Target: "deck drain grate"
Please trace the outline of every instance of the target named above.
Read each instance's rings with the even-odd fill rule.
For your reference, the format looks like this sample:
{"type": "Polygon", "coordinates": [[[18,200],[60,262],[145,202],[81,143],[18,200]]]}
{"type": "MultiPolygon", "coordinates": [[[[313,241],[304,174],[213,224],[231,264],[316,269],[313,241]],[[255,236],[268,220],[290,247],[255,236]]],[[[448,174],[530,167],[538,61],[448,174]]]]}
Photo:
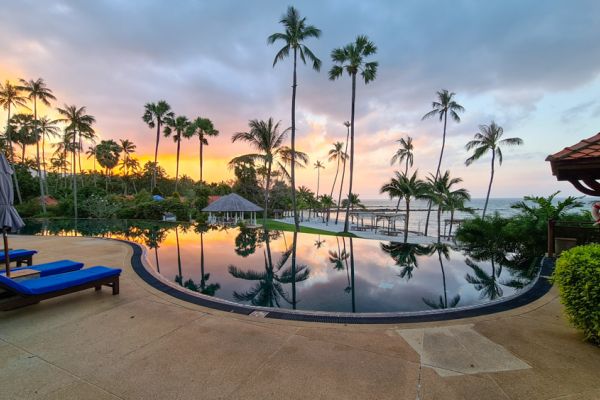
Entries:
{"type": "Polygon", "coordinates": [[[248,315],[260,318],[265,318],[268,314],[268,312],[264,311],[254,311],[248,315]]]}

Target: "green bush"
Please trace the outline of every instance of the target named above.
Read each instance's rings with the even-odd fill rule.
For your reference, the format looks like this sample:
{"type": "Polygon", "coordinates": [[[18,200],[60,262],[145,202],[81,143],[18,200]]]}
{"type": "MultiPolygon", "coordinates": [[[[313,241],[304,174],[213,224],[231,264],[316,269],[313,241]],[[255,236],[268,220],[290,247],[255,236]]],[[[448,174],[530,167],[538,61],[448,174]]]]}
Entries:
{"type": "Polygon", "coordinates": [[[552,276],[552,282],[558,286],[562,303],[565,307],[569,319],[572,324],[583,331],[587,339],[600,345],[600,244],[590,244],[571,249],[562,253],[557,262],[556,268],[552,276]]]}

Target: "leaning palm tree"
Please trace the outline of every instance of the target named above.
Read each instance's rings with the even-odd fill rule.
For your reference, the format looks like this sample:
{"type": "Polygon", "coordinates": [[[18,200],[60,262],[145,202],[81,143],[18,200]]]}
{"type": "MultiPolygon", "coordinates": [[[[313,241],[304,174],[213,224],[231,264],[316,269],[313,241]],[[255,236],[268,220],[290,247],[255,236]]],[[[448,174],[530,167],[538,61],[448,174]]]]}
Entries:
{"type": "Polygon", "coordinates": [[[405,200],[406,208],[406,214],[404,220],[404,243],[407,243],[409,230],[410,208],[411,199],[421,199],[426,198],[427,192],[427,186],[424,181],[418,179],[418,171],[416,171],[409,177],[408,175],[396,172],[394,177],[388,183],[384,184],[380,190],[381,193],[387,193],[391,198],[395,197],[399,198],[398,204],[402,198],[405,200]]]}
{"type": "MultiPolygon", "coordinates": [[[[455,93],[449,91],[445,89],[437,92],[437,100],[432,102],[432,110],[423,116],[422,120],[437,116],[440,122],[443,121],[443,129],[442,144],[438,164],[436,171],[435,178],[437,178],[440,174],[441,165],[444,151],[446,138],[447,118],[449,114],[454,121],[458,123],[461,121],[458,113],[465,111],[463,107],[454,100],[455,93]]],[[[427,235],[432,202],[429,202],[424,235],[427,235]]]]}
{"type": "MultiPolygon", "coordinates": [[[[336,64],[329,70],[329,79],[334,80],[340,77],[345,70],[351,78],[352,84],[351,112],[350,129],[350,148],[349,185],[348,198],[352,194],[353,184],[354,152],[354,134],[356,86],[356,80],[357,74],[360,74],[365,84],[367,84],[376,78],[378,64],[376,61],[366,62],[366,58],[376,53],[377,49],[375,45],[365,35],[361,35],[356,38],[355,42],[349,44],[341,48],[334,49],[331,54],[332,61],[336,64]]],[[[344,232],[349,232],[349,210],[350,204],[348,203],[345,217],[344,232]]]]}
{"type": "Polygon", "coordinates": [[[180,155],[181,139],[184,137],[189,138],[191,134],[189,130],[190,124],[191,124],[187,117],[183,116],[172,117],[165,120],[166,125],[164,129],[164,133],[165,137],[173,136],[173,140],[177,143],[176,158],[176,170],[175,193],[178,189],[179,177],[179,167],[180,155]]]}
{"type": "Polygon", "coordinates": [[[13,85],[7,80],[3,86],[0,82],[0,106],[5,110],[7,110],[7,117],[6,136],[8,152],[7,151],[8,159],[11,163],[14,163],[13,152],[13,147],[9,125],[11,118],[11,111],[13,108],[20,107],[27,108],[26,104],[27,100],[26,96],[21,95],[21,91],[18,87],[13,85]]]}
{"type": "Polygon", "coordinates": [[[71,167],[72,171],[74,206],[74,215],[77,220],[78,216],[77,197],[76,166],[76,155],[79,145],[77,142],[77,136],[78,132],[86,132],[93,133],[94,131],[91,124],[95,123],[95,118],[92,116],[87,114],[85,106],[81,107],[64,105],[62,108],[57,108],[58,113],[63,117],[57,120],[57,121],[66,123],[65,132],[65,143],[71,143],[67,148],[73,153],[71,167]]]}
{"type": "Polygon", "coordinates": [[[269,192],[274,163],[281,152],[283,143],[290,128],[280,131],[279,128],[280,122],[276,123],[270,117],[267,121],[261,120],[253,120],[249,121],[250,130],[246,132],[241,132],[235,133],[232,137],[232,142],[244,141],[259,152],[248,154],[232,159],[230,164],[242,159],[262,162],[263,166],[266,170],[265,183],[265,204],[263,217],[265,225],[268,211],[269,192]]]}
{"type": "Polygon", "coordinates": [[[347,155],[343,151],[342,149],[344,145],[341,141],[333,143],[333,148],[329,150],[328,155],[328,161],[337,161],[336,172],[332,186],[330,196],[333,197],[333,194],[337,180],[338,175],[340,166],[340,162],[346,159],[347,155]]]}
{"type": "Polygon", "coordinates": [[[277,53],[273,62],[273,67],[280,61],[289,56],[291,50],[293,54],[293,75],[292,94],[291,117],[291,147],[292,151],[291,174],[292,198],[292,206],[294,210],[294,222],[296,231],[299,231],[299,222],[296,204],[295,175],[295,137],[296,132],[295,107],[297,84],[297,59],[299,55],[301,60],[305,65],[307,59],[312,62],[312,68],[316,71],[320,70],[321,62],[304,43],[305,40],[311,38],[320,38],[321,32],[319,29],[311,25],[306,25],[306,18],[301,18],[299,12],[294,7],[290,6],[279,22],[285,27],[285,32],[272,34],[267,39],[269,44],[273,44],[276,42],[281,41],[285,44],[277,53]]]}
{"type": "Polygon", "coordinates": [[[144,107],[145,110],[142,119],[150,128],[156,127],[156,139],[154,156],[153,171],[151,182],[151,191],[156,187],[156,183],[158,164],[157,160],[159,144],[161,133],[161,129],[165,121],[166,120],[174,117],[174,115],[169,104],[165,100],[161,100],[156,103],[147,103],[144,107]]]}
{"type": "Polygon", "coordinates": [[[340,189],[338,195],[338,206],[336,212],[336,217],[335,224],[337,225],[339,219],[339,215],[341,203],[341,199],[343,188],[346,169],[346,165],[348,157],[348,145],[350,133],[350,121],[344,121],[344,125],[347,129],[347,134],[345,143],[344,154],[347,156],[343,158],[342,169],[342,174],[340,184],[340,189]]]}
{"type": "Polygon", "coordinates": [[[207,145],[209,144],[207,138],[217,136],[219,133],[219,131],[215,129],[213,124],[211,120],[207,118],[197,117],[191,124],[189,129],[190,129],[192,135],[197,135],[199,140],[199,176],[200,182],[203,182],[203,146],[207,145]]]}
{"type": "Polygon", "coordinates": [[[42,211],[44,215],[46,212],[46,205],[44,187],[45,176],[42,175],[40,156],[39,133],[38,134],[37,102],[39,101],[46,106],[50,106],[50,100],[56,100],[55,96],[52,94],[52,90],[48,88],[46,84],[42,78],[38,78],[37,80],[31,80],[27,81],[21,78],[20,81],[21,85],[17,88],[27,94],[28,99],[33,102],[34,119],[35,125],[37,142],[36,143],[36,157],[39,180],[42,211]]]}
{"type": "Polygon", "coordinates": [[[400,146],[392,157],[390,165],[394,165],[397,161],[400,165],[405,161],[405,170],[404,174],[408,176],[408,168],[413,166],[414,158],[414,146],[412,142],[413,139],[409,136],[402,138],[397,141],[400,146]]]}
{"type": "Polygon", "coordinates": [[[503,132],[503,128],[492,121],[490,125],[479,125],[480,132],[476,133],[473,140],[469,141],[466,145],[466,150],[473,150],[473,155],[464,162],[468,166],[488,152],[492,153],[491,162],[491,173],[484,207],[481,218],[485,218],[487,208],[490,194],[494,177],[495,167],[495,159],[498,158],[499,165],[502,166],[503,157],[500,145],[514,146],[523,145],[523,140],[517,137],[511,138],[501,139],[503,132]]]}

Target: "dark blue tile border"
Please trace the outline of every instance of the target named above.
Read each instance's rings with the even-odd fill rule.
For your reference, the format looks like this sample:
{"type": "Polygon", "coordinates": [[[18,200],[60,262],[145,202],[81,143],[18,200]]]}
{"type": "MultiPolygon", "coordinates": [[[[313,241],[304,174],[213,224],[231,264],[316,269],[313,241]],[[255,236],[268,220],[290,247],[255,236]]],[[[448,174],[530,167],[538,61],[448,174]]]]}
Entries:
{"type": "Polygon", "coordinates": [[[427,313],[415,315],[388,315],[384,313],[375,316],[358,314],[354,315],[339,315],[324,313],[304,313],[300,311],[289,312],[231,304],[214,300],[210,298],[193,295],[180,290],[159,280],[146,269],[142,261],[143,251],[141,245],[132,242],[121,240],[133,248],[133,254],[131,258],[131,265],[140,278],[156,289],[175,298],[205,307],[238,314],[248,315],[255,311],[264,311],[268,314],[264,318],[286,320],[312,322],[355,324],[389,324],[443,321],[474,317],[506,311],[526,305],[540,298],[548,292],[552,286],[548,279],[554,268],[554,262],[546,262],[542,263],[540,275],[535,284],[524,293],[508,300],[473,308],[453,310],[437,313],[427,313]]]}

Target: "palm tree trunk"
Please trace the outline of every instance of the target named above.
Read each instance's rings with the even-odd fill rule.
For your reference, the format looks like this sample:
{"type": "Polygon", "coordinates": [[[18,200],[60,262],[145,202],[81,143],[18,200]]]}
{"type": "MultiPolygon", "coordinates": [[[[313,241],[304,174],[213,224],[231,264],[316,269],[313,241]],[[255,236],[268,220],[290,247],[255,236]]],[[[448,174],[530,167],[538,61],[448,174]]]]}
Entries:
{"type": "Polygon", "coordinates": [[[441,205],[438,206],[437,215],[437,229],[438,243],[442,242],[441,241],[441,205]]]}
{"type": "Polygon", "coordinates": [[[200,286],[202,290],[205,288],[205,268],[204,255],[203,232],[200,232],[200,257],[201,275],[200,286]]]}
{"type": "Polygon", "coordinates": [[[45,140],[46,134],[42,132],[42,164],[45,187],[45,190],[46,194],[49,194],[49,189],[47,179],[46,165],[45,156],[45,140]]]}
{"type": "MultiPolygon", "coordinates": [[[[295,151],[295,136],[296,132],[295,121],[295,107],[297,83],[297,75],[296,71],[297,61],[297,48],[294,46],[294,55],[293,78],[292,93],[291,116],[291,147],[292,151],[291,164],[291,169],[292,203],[295,231],[299,231],[299,223],[297,206],[296,201],[295,169],[295,162],[296,158],[295,151]]],[[[294,258],[292,263],[294,265],[294,258]]]]}
{"type": "Polygon", "coordinates": [[[491,174],[488,188],[487,192],[486,199],[482,215],[482,219],[486,217],[485,216],[488,204],[490,194],[494,176],[495,162],[495,149],[492,149],[491,170],[491,174]]]}
{"type": "Polygon", "coordinates": [[[341,197],[342,193],[345,174],[346,169],[347,153],[348,149],[349,133],[350,135],[349,127],[347,127],[347,138],[346,138],[344,154],[343,167],[342,175],[340,184],[340,188],[338,198],[338,204],[336,214],[336,219],[335,224],[337,225],[339,217],[339,215],[341,204],[341,197]]]}
{"type": "Polygon", "coordinates": [[[178,133],[177,147],[176,164],[176,173],[175,192],[179,191],[178,190],[179,172],[180,147],[182,133],[178,133]]]}
{"type": "Polygon", "coordinates": [[[46,212],[46,205],[43,180],[40,159],[38,130],[37,117],[37,104],[36,97],[34,97],[34,115],[35,127],[36,149],[36,154],[38,173],[39,182],[40,190],[40,200],[42,208],[42,212],[45,216],[46,212]]]}
{"type": "MultiPolygon", "coordinates": [[[[319,196],[320,178],[320,169],[321,168],[317,167],[318,180],[317,182],[316,199],[318,202],[319,196]]],[[[316,217],[317,215],[317,210],[315,209],[314,213],[316,217]]]]}
{"type": "Polygon", "coordinates": [[[408,199],[406,199],[406,212],[404,228],[404,243],[407,243],[408,237],[409,224],[410,206],[410,200],[408,199]]]}
{"type": "Polygon", "coordinates": [[[72,161],[73,159],[72,166],[72,181],[73,185],[74,207],[74,216],[76,220],[78,218],[77,195],[77,190],[76,169],[75,171],[76,165],[76,146],[76,131],[74,131],[73,134],[73,145],[72,154],[73,152],[72,161]]]}
{"type": "MultiPolygon", "coordinates": [[[[439,177],[441,166],[443,155],[445,144],[446,135],[447,119],[447,110],[444,114],[444,115],[443,138],[441,150],[435,177],[436,179],[439,177]]],[[[430,216],[432,204],[431,199],[428,204],[428,210],[426,220],[425,231],[424,233],[426,237],[427,235],[430,216]]]]}
{"type": "Polygon", "coordinates": [[[151,182],[151,191],[156,187],[157,171],[157,158],[159,145],[160,135],[161,120],[157,117],[157,127],[156,142],[154,155],[154,159],[153,176],[151,182]]]}
{"type": "MultiPolygon", "coordinates": [[[[353,178],[354,156],[354,129],[355,107],[356,85],[356,72],[352,76],[352,89],[351,112],[351,131],[350,144],[351,148],[350,155],[349,178],[349,188],[348,201],[351,197],[353,186],[353,178]]],[[[346,209],[345,221],[344,228],[344,232],[349,232],[349,221],[350,201],[348,202],[346,209]]]]}
{"type": "Polygon", "coordinates": [[[298,231],[293,231],[292,256],[291,272],[292,280],[292,305],[293,309],[296,309],[296,257],[297,243],[297,239],[298,231]]]}
{"type": "Polygon", "coordinates": [[[82,188],[84,186],[83,173],[82,167],[81,164],[81,160],[82,140],[81,133],[80,131],[79,138],[79,146],[77,150],[78,156],[78,161],[80,180],[82,188]]]}
{"type": "Polygon", "coordinates": [[[443,284],[444,298],[444,308],[448,308],[447,297],[447,292],[446,281],[445,272],[443,264],[443,262],[440,250],[438,250],[438,257],[441,269],[442,275],[443,284]]]}
{"type": "Polygon", "coordinates": [[[200,169],[200,181],[202,184],[203,180],[203,145],[202,138],[203,137],[199,136],[200,140],[200,147],[199,151],[200,159],[199,157],[200,169]]]}
{"type": "Polygon", "coordinates": [[[336,172],[333,183],[330,195],[330,196],[333,200],[333,194],[334,190],[338,175],[339,171],[340,161],[339,156],[337,162],[336,172]]]}
{"type": "Polygon", "coordinates": [[[353,245],[353,241],[352,237],[349,238],[350,244],[350,255],[351,277],[351,285],[352,307],[352,313],[356,312],[355,291],[355,277],[354,264],[353,245]]]}
{"type": "Polygon", "coordinates": [[[181,262],[180,249],[178,231],[177,225],[175,228],[176,240],[177,255],[178,269],[179,276],[181,280],[180,283],[182,287],[183,285],[182,267],[181,262]]]}
{"type": "Polygon", "coordinates": [[[14,165],[14,153],[13,144],[11,136],[11,131],[9,127],[10,116],[11,112],[11,106],[9,102],[7,109],[8,109],[7,120],[7,126],[6,133],[8,145],[9,153],[9,160],[14,170],[13,177],[15,185],[15,189],[16,191],[19,204],[22,204],[22,198],[19,185],[16,168],[15,170],[14,165]]]}
{"type": "Polygon", "coordinates": [[[450,220],[450,224],[449,228],[448,237],[451,237],[453,224],[454,218],[454,214],[455,212],[453,208],[451,211],[450,220]]]}
{"type": "Polygon", "coordinates": [[[268,165],[267,170],[267,174],[265,184],[265,203],[263,217],[263,226],[266,227],[266,223],[268,212],[268,207],[269,193],[270,185],[271,173],[272,163],[271,161],[267,161],[268,165]]]}

